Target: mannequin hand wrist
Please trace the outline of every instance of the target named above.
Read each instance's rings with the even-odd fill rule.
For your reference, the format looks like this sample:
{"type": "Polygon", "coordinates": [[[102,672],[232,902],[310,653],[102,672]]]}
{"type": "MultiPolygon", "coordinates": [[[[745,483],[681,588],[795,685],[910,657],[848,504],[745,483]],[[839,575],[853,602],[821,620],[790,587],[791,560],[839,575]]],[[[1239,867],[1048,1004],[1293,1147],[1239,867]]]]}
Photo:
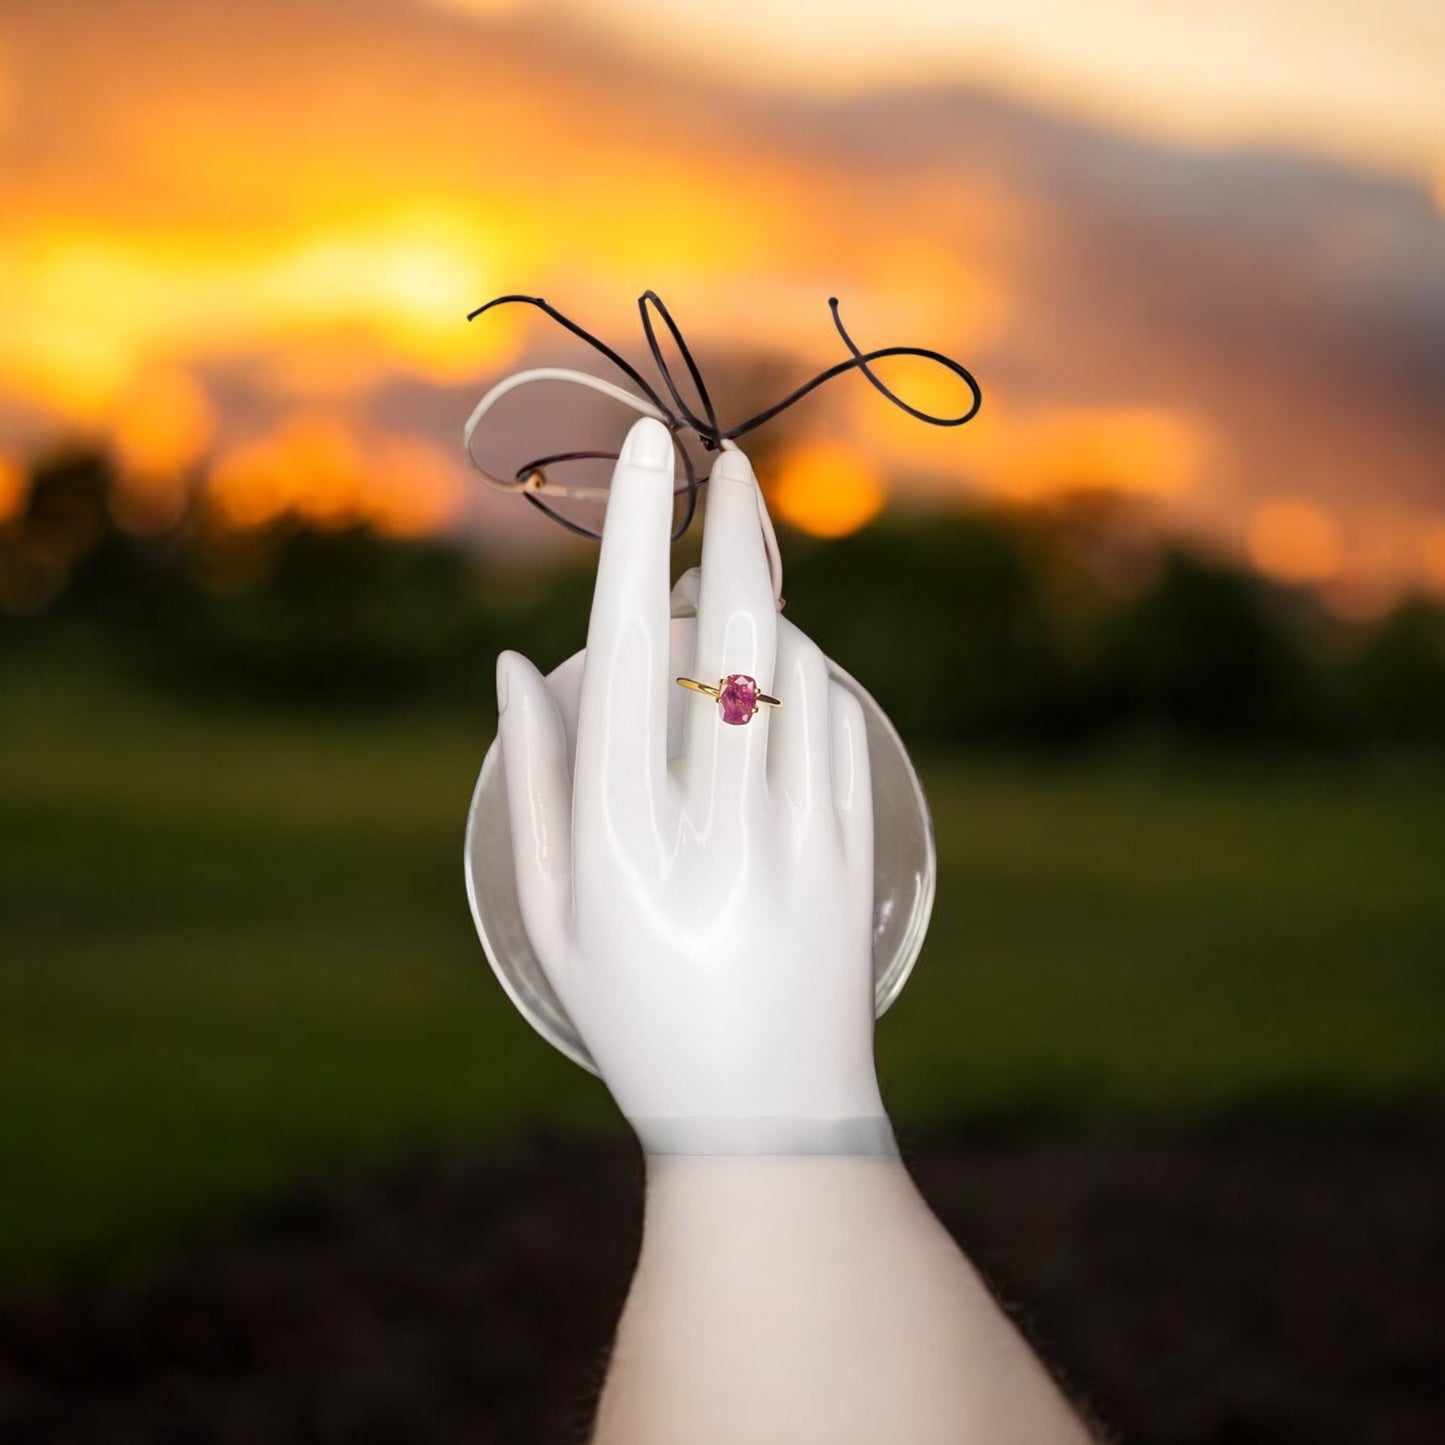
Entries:
{"type": "Polygon", "coordinates": [[[689,1115],[629,1112],[626,1116],[646,1155],[897,1155],[897,1143],[871,1066],[844,1091],[833,1093],[825,1104],[815,1099],[809,1107],[784,1110],[775,1104],[765,1113],[733,1112],[689,1115]]]}

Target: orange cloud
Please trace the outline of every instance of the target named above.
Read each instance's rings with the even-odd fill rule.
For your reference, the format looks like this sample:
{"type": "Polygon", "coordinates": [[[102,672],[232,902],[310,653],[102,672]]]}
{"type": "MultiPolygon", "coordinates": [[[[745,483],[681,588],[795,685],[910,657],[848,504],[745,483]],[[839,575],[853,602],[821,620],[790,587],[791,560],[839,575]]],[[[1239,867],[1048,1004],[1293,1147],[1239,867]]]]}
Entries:
{"type": "MultiPolygon", "coordinates": [[[[1014,501],[1036,501],[1072,492],[1106,490],[1169,503],[1190,494],[1202,478],[1212,450],[1211,431],[1203,419],[1172,408],[1143,406],[1099,407],[1020,405],[990,390],[977,417],[961,429],[930,428],[865,392],[854,398],[854,417],[883,441],[895,466],[925,468],[1014,501]]],[[[962,384],[940,368],[920,369],[896,390],[912,404],[935,415],[959,415],[967,406],[962,384]]]]}
{"type": "Polygon", "coordinates": [[[992,438],[985,426],[981,469],[1002,491],[1024,500],[1078,490],[1111,490],[1160,499],[1179,498],[1198,481],[1207,451],[1205,429],[1199,421],[1163,408],[1135,407],[1090,409],[1063,407],[1025,417],[992,438]]]}

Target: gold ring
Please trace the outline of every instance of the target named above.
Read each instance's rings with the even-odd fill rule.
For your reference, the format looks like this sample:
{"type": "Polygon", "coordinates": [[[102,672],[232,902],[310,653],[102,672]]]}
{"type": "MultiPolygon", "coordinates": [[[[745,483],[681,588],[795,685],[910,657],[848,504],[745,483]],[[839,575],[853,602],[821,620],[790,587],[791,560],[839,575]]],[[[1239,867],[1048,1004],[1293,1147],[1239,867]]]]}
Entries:
{"type": "Polygon", "coordinates": [[[757,712],[760,706],[781,707],[781,701],[760,692],[755,679],[745,674],[731,674],[720,679],[715,686],[684,677],[675,678],[677,685],[712,698],[718,702],[720,715],[725,724],[745,725],[757,712]]]}

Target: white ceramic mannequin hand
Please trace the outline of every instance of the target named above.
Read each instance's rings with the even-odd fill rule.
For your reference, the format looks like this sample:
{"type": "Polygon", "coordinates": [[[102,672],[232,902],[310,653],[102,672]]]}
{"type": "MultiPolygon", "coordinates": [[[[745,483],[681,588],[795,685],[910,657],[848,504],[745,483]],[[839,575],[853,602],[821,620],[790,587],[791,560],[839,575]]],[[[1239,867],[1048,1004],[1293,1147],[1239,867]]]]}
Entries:
{"type": "Polygon", "coordinates": [[[630,431],[610,492],[587,644],[573,776],[569,777],[563,724],[540,673],[518,653],[503,653],[498,664],[500,724],[519,897],[533,950],[622,1110],[651,1153],[888,1152],[893,1146],[872,1063],[872,813],[864,721],[857,700],[830,682],[820,649],[777,613],[760,526],[758,484],[744,454],[729,444],[709,479],[693,677],[711,683],[727,673],[746,673],[783,702],[741,726],[727,725],[710,699],[689,694],[683,750],[669,761],[669,548],[673,452],[667,429],[644,418],[630,431]]]}

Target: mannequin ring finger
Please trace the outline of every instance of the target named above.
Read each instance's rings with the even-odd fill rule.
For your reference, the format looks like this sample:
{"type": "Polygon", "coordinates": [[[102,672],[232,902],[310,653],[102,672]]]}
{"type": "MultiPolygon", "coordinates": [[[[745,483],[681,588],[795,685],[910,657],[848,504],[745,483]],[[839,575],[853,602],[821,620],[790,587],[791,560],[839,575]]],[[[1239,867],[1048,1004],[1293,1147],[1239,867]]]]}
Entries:
{"type": "Polygon", "coordinates": [[[747,674],[728,674],[714,686],[684,676],[675,678],[677,685],[712,698],[718,702],[720,716],[725,723],[743,726],[756,714],[760,706],[781,707],[780,700],[760,692],[756,680],[747,674]]]}

